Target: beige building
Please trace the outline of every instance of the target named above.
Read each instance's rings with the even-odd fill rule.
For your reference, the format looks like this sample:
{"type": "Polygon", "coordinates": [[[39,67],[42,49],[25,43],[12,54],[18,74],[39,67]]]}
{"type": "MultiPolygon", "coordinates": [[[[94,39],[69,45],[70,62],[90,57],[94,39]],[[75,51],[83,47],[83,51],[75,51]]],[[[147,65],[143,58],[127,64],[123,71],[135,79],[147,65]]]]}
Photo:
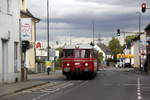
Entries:
{"type": "Polygon", "coordinates": [[[134,69],[139,70],[141,67],[143,69],[146,57],[145,58],[146,50],[146,37],[145,32],[144,34],[140,34],[139,36],[134,39],[133,40],[131,48],[131,54],[135,55],[133,56],[135,57],[131,59],[131,64],[133,65],[134,69]]]}
{"type": "Polygon", "coordinates": [[[27,0],[21,0],[20,5],[21,9],[20,13],[21,19],[30,19],[31,23],[31,36],[29,40],[27,41],[30,41],[30,50],[29,48],[26,52],[26,56],[25,67],[27,67],[30,72],[36,72],[37,69],[36,68],[35,60],[36,58],[35,42],[36,40],[36,24],[41,20],[33,16],[27,8],[27,0]]]}

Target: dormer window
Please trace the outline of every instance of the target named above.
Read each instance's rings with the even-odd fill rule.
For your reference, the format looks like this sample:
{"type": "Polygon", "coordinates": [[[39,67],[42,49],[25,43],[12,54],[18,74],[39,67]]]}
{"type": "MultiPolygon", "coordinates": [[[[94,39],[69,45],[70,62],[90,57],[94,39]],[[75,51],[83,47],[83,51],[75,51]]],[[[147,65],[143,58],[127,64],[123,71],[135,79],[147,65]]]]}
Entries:
{"type": "Polygon", "coordinates": [[[24,10],[25,6],[25,0],[22,0],[22,7],[24,10]]]}
{"type": "Polygon", "coordinates": [[[7,11],[9,14],[10,10],[10,0],[7,0],[7,11]]]}

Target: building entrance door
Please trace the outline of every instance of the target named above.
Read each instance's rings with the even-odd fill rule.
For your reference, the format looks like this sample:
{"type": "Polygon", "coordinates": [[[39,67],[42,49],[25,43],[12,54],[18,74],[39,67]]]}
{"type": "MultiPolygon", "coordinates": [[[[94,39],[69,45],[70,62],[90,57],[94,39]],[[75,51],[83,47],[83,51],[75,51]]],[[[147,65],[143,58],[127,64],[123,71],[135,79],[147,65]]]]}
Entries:
{"type": "Polygon", "coordinates": [[[6,40],[2,40],[2,81],[3,83],[6,82],[7,78],[8,70],[8,41],[6,40]]]}

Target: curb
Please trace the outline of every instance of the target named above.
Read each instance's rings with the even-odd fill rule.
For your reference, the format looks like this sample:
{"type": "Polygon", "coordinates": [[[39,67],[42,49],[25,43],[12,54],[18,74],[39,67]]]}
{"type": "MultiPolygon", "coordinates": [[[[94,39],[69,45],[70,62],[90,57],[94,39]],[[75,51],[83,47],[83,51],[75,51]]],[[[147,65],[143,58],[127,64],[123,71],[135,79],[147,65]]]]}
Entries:
{"type": "Polygon", "coordinates": [[[10,93],[5,93],[7,94],[0,95],[0,97],[3,97],[11,95],[25,90],[37,87],[48,84],[49,82],[50,84],[49,80],[48,82],[45,82],[40,84],[34,85],[20,89],[14,91],[10,93]]]}
{"type": "Polygon", "coordinates": [[[38,87],[44,85],[49,84],[47,83],[51,83],[49,82],[50,81],[39,84],[28,87],[24,88],[14,91],[14,93],[17,93],[22,91],[25,90],[38,87]]]}

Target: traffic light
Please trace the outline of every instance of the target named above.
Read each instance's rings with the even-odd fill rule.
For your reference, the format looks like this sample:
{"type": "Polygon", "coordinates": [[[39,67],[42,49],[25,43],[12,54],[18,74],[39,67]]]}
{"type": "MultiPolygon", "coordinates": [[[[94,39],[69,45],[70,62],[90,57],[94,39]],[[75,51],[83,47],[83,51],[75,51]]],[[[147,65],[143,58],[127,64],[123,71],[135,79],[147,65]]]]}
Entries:
{"type": "Polygon", "coordinates": [[[120,29],[117,29],[117,36],[120,36],[120,29]]]}
{"type": "Polygon", "coordinates": [[[146,11],[146,3],[142,3],[141,5],[141,9],[143,13],[146,11]]]}
{"type": "Polygon", "coordinates": [[[28,41],[22,41],[22,52],[26,52],[26,50],[30,48],[30,42],[28,41]]]}

